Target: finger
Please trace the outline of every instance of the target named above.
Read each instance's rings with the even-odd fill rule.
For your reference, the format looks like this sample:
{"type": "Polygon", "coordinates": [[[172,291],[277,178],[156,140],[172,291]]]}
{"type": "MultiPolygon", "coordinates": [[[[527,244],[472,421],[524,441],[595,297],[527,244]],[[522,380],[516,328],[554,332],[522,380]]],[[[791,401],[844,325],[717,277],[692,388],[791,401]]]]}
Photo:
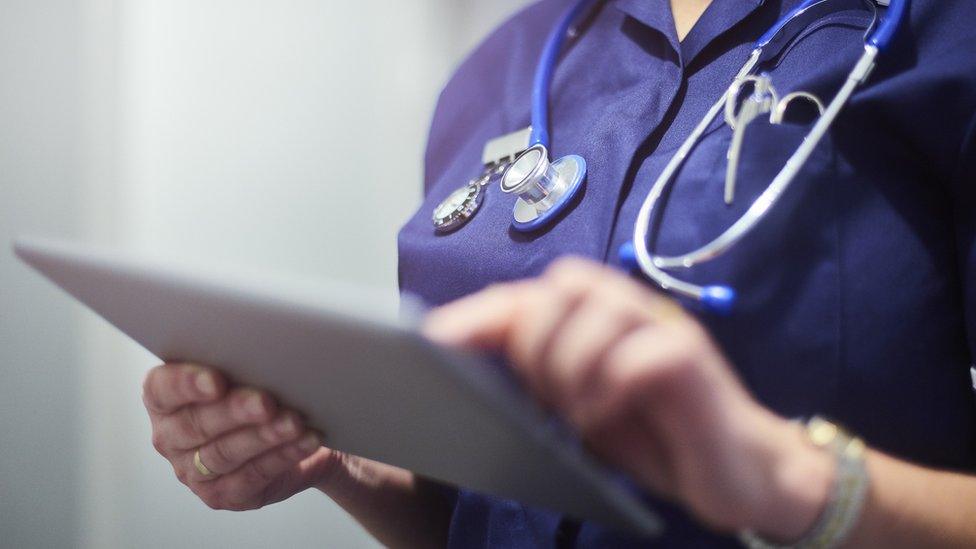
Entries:
{"type": "Polygon", "coordinates": [[[224,399],[207,404],[186,406],[169,415],[159,415],[153,419],[154,434],[159,440],[165,450],[183,451],[197,448],[220,436],[245,426],[265,423],[274,417],[277,405],[272,397],[265,392],[247,388],[237,388],[228,393],[224,399]]]}
{"type": "Polygon", "coordinates": [[[545,273],[546,278],[566,291],[582,286],[588,289],[593,289],[607,296],[618,295],[639,310],[654,311],[657,317],[684,315],[684,310],[673,300],[626,275],[617,270],[589,260],[575,257],[567,257],[556,261],[545,273]]]}
{"type": "Polygon", "coordinates": [[[549,282],[567,289],[582,286],[591,286],[602,279],[612,275],[614,271],[596,262],[579,257],[567,256],[558,259],[552,262],[543,273],[543,277],[549,282]]]}
{"type": "Polygon", "coordinates": [[[629,333],[644,324],[677,322],[686,317],[681,307],[674,302],[625,278],[604,276],[600,281],[562,325],[549,347],[545,382],[553,387],[560,403],[572,400],[590,387],[594,370],[603,360],[608,350],[629,333]]]}
{"type": "Polygon", "coordinates": [[[585,301],[578,306],[553,337],[546,362],[543,381],[549,388],[554,404],[561,409],[565,409],[591,387],[598,368],[610,348],[630,332],[646,322],[644,315],[628,306],[609,302],[602,293],[590,294],[585,301]]]}
{"type": "Polygon", "coordinates": [[[227,388],[226,380],[214,370],[193,364],[166,364],[150,370],[144,381],[143,401],[148,410],[153,413],[167,414],[191,403],[211,402],[219,398],[227,388]]]}
{"type": "MultiPolygon", "coordinates": [[[[520,307],[520,298],[536,281],[523,281],[493,285],[481,291],[438,308],[428,314],[424,322],[423,331],[428,338],[445,345],[460,347],[474,347],[486,350],[502,350],[514,317],[520,307]]],[[[570,258],[557,260],[546,272],[566,279],[575,278],[577,287],[603,272],[597,264],[581,259],[570,258]]]]}
{"type": "Polygon", "coordinates": [[[218,438],[199,448],[199,459],[213,475],[204,475],[197,470],[193,462],[195,452],[188,452],[186,466],[192,481],[209,481],[234,471],[253,459],[283,444],[294,441],[302,434],[302,422],[296,413],[292,412],[281,413],[272,423],[240,429],[218,438]]]}
{"type": "Polygon", "coordinates": [[[610,348],[599,365],[595,368],[592,380],[585,391],[572,401],[568,415],[572,423],[585,432],[592,432],[622,416],[632,407],[637,406],[648,408],[662,405],[664,399],[675,389],[671,381],[678,379],[684,368],[692,367],[693,361],[689,360],[690,354],[685,341],[660,325],[644,324],[623,337],[610,348]]]}
{"type": "Polygon", "coordinates": [[[545,359],[540,364],[540,382],[548,388],[556,404],[572,398],[573,387],[585,386],[589,373],[605,351],[620,337],[641,323],[654,321],[654,312],[662,306],[664,298],[616,271],[592,261],[569,257],[557,261],[545,272],[546,284],[565,294],[581,296],[577,304],[561,322],[549,341],[545,351],[545,359]]]}
{"type": "Polygon", "coordinates": [[[300,462],[320,449],[322,445],[321,435],[311,432],[303,436],[300,440],[283,445],[249,461],[232,473],[215,479],[211,482],[196,484],[195,490],[210,506],[230,510],[246,510],[260,507],[272,499],[271,491],[284,480],[283,476],[293,470],[297,472],[300,462]]]}
{"type": "Polygon", "coordinates": [[[496,285],[436,309],[429,313],[424,322],[423,333],[433,341],[449,346],[475,348],[486,350],[500,350],[507,338],[507,334],[519,305],[518,298],[525,289],[528,283],[523,282],[496,285]]]}
{"type": "Polygon", "coordinates": [[[548,351],[554,336],[559,332],[563,323],[571,314],[583,298],[584,288],[575,288],[568,293],[537,282],[519,296],[520,306],[514,314],[508,339],[503,346],[515,369],[525,380],[533,391],[545,402],[549,402],[551,388],[546,383],[545,367],[548,351]]]}

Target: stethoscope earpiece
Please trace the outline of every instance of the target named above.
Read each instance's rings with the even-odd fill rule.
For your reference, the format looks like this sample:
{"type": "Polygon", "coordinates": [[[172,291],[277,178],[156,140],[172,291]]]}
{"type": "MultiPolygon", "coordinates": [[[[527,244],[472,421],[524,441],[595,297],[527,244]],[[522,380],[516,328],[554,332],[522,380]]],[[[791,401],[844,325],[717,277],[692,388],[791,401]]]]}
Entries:
{"type": "MultiPolygon", "coordinates": [[[[706,312],[722,316],[726,316],[732,313],[735,306],[737,295],[734,289],[725,285],[711,285],[701,287],[697,295],[693,296],[706,312]]],[[[642,272],[637,255],[637,250],[632,241],[627,241],[618,248],[618,258],[621,268],[632,273],[642,272]]]]}
{"type": "Polygon", "coordinates": [[[627,241],[618,248],[618,258],[621,268],[629,272],[636,272],[640,270],[635,248],[632,241],[627,241]]]}
{"type": "Polygon", "coordinates": [[[731,314],[735,307],[737,296],[735,290],[728,286],[721,285],[703,286],[701,295],[699,299],[705,310],[711,313],[721,316],[726,316],[731,314]]]}

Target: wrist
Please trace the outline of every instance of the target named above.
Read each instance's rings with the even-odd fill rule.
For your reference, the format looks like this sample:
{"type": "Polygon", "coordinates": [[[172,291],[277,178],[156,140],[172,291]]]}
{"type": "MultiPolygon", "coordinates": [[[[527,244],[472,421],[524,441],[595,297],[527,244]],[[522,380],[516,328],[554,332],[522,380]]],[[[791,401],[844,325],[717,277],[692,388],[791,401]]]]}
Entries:
{"type": "Polygon", "coordinates": [[[814,527],[825,508],[829,499],[837,467],[836,460],[830,453],[811,444],[802,426],[796,423],[777,418],[776,435],[770,439],[770,450],[772,457],[764,496],[749,529],[763,538],[785,544],[801,539],[814,527]]]}

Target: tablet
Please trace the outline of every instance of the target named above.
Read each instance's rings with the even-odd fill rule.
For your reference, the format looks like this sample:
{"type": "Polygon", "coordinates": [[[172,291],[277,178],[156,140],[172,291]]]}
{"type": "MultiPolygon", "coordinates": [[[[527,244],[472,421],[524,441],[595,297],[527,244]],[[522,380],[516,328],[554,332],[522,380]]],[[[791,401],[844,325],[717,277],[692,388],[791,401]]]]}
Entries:
{"type": "Polygon", "coordinates": [[[326,442],[332,448],[413,471],[437,481],[598,522],[612,528],[649,536],[660,532],[661,521],[613,473],[584,452],[557,421],[544,413],[497,367],[484,360],[436,346],[418,334],[415,321],[397,316],[395,302],[363,289],[328,283],[300,283],[270,276],[245,276],[233,271],[218,272],[211,266],[196,266],[47,240],[19,239],[13,248],[20,258],[163,361],[185,361],[215,366],[236,382],[268,389],[285,404],[306,414],[310,426],[326,433],[326,442]]]}

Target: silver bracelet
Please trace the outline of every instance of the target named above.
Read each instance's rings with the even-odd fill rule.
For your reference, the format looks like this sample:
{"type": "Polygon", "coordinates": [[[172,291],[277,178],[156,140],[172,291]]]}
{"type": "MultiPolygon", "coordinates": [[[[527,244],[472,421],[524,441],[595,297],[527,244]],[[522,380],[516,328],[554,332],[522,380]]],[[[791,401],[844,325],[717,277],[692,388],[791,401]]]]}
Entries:
{"type": "Polygon", "coordinates": [[[834,549],[844,542],[859,518],[868,492],[869,480],[864,459],[865,447],[863,441],[846,433],[838,426],[822,418],[815,417],[806,423],[805,431],[810,441],[816,446],[830,451],[837,459],[837,467],[827,504],[812,529],[798,542],[788,545],[772,544],[750,531],[744,531],[739,534],[740,543],[750,549],[834,549]]]}

